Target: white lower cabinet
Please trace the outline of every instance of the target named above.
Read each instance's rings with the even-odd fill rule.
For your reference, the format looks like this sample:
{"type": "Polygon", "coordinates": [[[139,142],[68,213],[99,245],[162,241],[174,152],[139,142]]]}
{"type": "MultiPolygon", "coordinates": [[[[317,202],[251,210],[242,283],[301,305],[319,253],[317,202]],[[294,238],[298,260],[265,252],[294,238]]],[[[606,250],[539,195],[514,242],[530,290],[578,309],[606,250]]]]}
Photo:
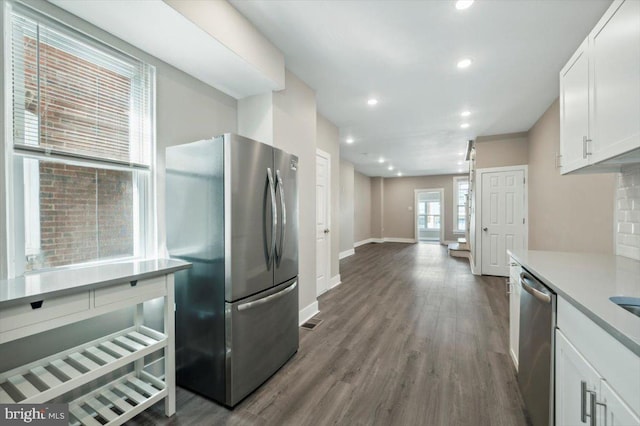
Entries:
{"type": "Polygon", "coordinates": [[[508,286],[509,300],[509,351],[517,371],[518,367],[519,343],[520,291],[519,277],[521,270],[521,265],[511,257],[510,262],[510,272],[507,285],[508,286]]]}
{"type": "Polygon", "coordinates": [[[640,420],[632,411],[610,387],[606,380],[601,381],[601,387],[599,395],[599,399],[602,403],[602,406],[598,406],[599,416],[598,425],[611,426],[636,426],[640,425],[640,420]]]}
{"type": "Polygon", "coordinates": [[[555,377],[556,425],[573,425],[590,424],[591,408],[589,403],[591,398],[599,392],[600,384],[600,377],[596,371],[584,358],[567,339],[560,330],[556,330],[556,373],[555,377]]]}
{"type": "Polygon", "coordinates": [[[555,336],[555,409],[557,426],[640,426],[639,416],[640,408],[640,358],[606,332],[590,319],[562,298],[558,296],[558,321],[555,336]]]}

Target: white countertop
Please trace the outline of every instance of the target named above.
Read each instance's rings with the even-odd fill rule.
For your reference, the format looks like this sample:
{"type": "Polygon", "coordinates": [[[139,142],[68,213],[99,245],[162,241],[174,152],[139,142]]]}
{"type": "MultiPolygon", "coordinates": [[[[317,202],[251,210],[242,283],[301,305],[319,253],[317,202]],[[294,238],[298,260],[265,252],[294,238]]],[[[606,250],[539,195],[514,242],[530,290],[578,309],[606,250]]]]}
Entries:
{"type": "Polygon", "coordinates": [[[81,289],[87,289],[99,287],[121,282],[131,281],[151,278],[191,267],[190,263],[178,260],[168,259],[152,259],[121,262],[84,267],[54,270],[46,272],[34,273],[6,280],[0,280],[0,304],[12,304],[18,302],[28,302],[40,299],[44,296],[60,295],[77,291],[81,289]]]}
{"type": "Polygon", "coordinates": [[[619,256],[598,254],[528,250],[522,251],[509,250],[509,254],[525,268],[559,295],[572,304],[635,353],[640,355],[640,318],[634,315],[610,301],[609,296],[624,296],[640,298],[640,262],[635,260],[619,256]]]}

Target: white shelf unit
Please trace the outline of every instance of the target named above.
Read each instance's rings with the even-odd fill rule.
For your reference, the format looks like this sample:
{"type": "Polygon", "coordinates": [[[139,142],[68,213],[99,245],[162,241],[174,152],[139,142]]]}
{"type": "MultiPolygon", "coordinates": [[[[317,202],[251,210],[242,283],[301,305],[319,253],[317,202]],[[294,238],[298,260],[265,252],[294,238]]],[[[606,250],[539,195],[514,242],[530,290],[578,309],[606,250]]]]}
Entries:
{"type": "MultiPolygon", "coordinates": [[[[109,312],[114,312],[127,307],[135,306],[133,326],[0,374],[0,403],[45,403],[92,382],[128,365],[132,365],[132,372],[69,403],[70,425],[120,425],[162,399],[165,398],[165,414],[170,417],[175,411],[174,284],[173,273],[145,280],[124,281],[90,291],[88,309],[61,317],[59,312],[52,309],[50,314],[40,308],[54,305],[64,298],[73,299],[87,290],[83,290],[63,296],[49,297],[43,296],[43,301],[35,305],[29,304],[38,318],[38,324],[30,323],[23,327],[6,331],[3,342],[35,334],[39,329],[52,330],[60,326],[74,323],[109,312]],[[164,298],[164,334],[144,325],[144,301],[164,298]],[[162,352],[165,373],[164,381],[144,371],[144,357],[157,352],[162,352]]],[[[19,306],[12,308],[16,318],[23,318],[28,311],[19,306]]]]}

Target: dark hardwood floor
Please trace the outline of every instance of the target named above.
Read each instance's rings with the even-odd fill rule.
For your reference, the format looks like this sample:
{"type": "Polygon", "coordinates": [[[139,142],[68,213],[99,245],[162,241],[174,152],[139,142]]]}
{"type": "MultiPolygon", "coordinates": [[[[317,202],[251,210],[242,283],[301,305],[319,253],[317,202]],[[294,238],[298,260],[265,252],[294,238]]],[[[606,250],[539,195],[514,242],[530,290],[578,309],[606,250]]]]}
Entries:
{"type": "Polygon", "coordinates": [[[435,244],[410,244],[386,243],[365,245],[357,249],[355,255],[340,261],[342,284],[319,298],[321,324],[312,331],[300,328],[300,351],[272,378],[232,411],[182,389],[178,388],[177,413],[171,418],[164,418],[162,403],[133,419],[129,424],[150,425],[479,425],[526,426],[522,402],[508,350],[508,302],[503,278],[472,276],[467,259],[449,258],[445,247],[435,244]]]}

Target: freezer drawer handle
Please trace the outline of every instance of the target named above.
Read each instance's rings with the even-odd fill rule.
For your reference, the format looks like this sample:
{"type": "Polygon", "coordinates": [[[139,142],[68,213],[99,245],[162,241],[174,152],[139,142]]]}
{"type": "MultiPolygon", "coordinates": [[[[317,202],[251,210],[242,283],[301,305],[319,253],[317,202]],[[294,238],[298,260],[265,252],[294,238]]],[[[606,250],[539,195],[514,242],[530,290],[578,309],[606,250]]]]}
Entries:
{"type": "Polygon", "coordinates": [[[276,199],[274,180],[271,168],[267,168],[267,173],[269,184],[272,212],[272,222],[271,245],[269,255],[268,262],[270,265],[274,258],[276,247],[277,218],[277,211],[275,197],[276,199]]]}
{"type": "Polygon", "coordinates": [[[286,209],[284,191],[284,185],[283,180],[280,173],[280,170],[276,170],[276,195],[279,187],[280,201],[282,214],[282,218],[280,228],[280,247],[276,249],[277,263],[279,263],[283,256],[284,250],[285,239],[286,219],[286,209]]]}
{"type": "Polygon", "coordinates": [[[253,308],[264,304],[281,297],[285,295],[295,289],[297,285],[297,281],[293,283],[293,284],[277,293],[272,294],[263,298],[250,302],[242,304],[237,307],[238,311],[241,311],[253,308]]]}
{"type": "Polygon", "coordinates": [[[551,298],[549,295],[542,292],[534,288],[527,283],[528,279],[529,280],[533,278],[524,272],[520,273],[520,282],[523,289],[533,296],[538,300],[544,303],[551,303],[551,298]]]}

